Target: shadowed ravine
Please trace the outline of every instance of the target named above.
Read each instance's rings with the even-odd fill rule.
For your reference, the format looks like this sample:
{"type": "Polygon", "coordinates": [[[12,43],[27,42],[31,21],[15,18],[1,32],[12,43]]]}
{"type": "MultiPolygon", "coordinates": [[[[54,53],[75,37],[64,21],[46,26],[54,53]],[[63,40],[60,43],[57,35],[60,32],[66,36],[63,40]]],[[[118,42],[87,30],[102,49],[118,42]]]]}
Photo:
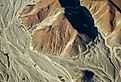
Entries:
{"type": "Polygon", "coordinates": [[[109,1],[121,14],[121,8],[116,5],[113,1],[114,0],[109,0],[109,1]]]}
{"type": "Polygon", "coordinates": [[[79,1],[77,0],[73,0],[69,1],[65,0],[60,0],[60,2],[61,6],[65,8],[65,15],[66,17],[72,25],[74,29],[76,29],[79,33],[84,34],[85,34],[90,38],[94,40],[98,34],[98,32],[95,26],[94,25],[94,20],[91,14],[87,8],[83,6],[81,6],[79,1]]]}

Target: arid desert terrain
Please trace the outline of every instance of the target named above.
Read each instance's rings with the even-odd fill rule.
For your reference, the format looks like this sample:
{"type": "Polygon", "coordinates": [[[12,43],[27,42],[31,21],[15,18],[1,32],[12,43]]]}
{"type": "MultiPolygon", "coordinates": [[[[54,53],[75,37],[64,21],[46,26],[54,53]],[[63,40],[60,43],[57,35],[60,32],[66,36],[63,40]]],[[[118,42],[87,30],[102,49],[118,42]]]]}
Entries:
{"type": "Polygon", "coordinates": [[[121,82],[121,0],[63,0],[0,0],[0,82],[121,82]]]}

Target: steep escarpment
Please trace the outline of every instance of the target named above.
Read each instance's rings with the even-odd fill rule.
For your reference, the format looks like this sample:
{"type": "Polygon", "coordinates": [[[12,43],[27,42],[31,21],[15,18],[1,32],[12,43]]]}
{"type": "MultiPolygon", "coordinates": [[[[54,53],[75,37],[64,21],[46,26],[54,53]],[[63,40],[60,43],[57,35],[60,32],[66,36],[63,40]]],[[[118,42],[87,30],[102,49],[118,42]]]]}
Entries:
{"type": "Polygon", "coordinates": [[[114,46],[119,46],[120,42],[121,42],[120,39],[120,33],[121,27],[120,29],[121,24],[120,22],[121,18],[120,9],[119,3],[120,5],[120,1],[116,0],[112,1],[114,0],[111,0],[107,1],[109,0],[94,1],[88,0],[90,1],[85,1],[81,0],[81,3],[87,7],[89,9],[93,16],[95,20],[95,24],[97,25],[99,29],[106,39],[107,40],[107,44],[111,45],[110,46],[114,45],[112,46],[116,45],[114,46]]]}

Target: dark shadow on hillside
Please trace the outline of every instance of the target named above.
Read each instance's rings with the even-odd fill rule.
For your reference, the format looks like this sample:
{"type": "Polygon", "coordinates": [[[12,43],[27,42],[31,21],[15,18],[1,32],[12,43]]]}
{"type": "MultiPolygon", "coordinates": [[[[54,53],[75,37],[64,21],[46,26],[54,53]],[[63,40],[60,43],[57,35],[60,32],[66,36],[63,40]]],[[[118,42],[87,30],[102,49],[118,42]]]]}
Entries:
{"type": "Polygon", "coordinates": [[[121,13],[121,11],[120,7],[119,7],[111,0],[108,1],[121,13]]]}
{"type": "Polygon", "coordinates": [[[98,32],[96,28],[95,26],[94,28],[94,22],[93,18],[91,14],[87,8],[83,6],[81,6],[79,0],[60,0],[60,2],[61,6],[65,8],[65,15],[68,20],[69,20],[75,30],[76,29],[79,33],[84,34],[85,34],[90,38],[94,40],[98,34],[98,32]]]}
{"type": "Polygon", "coordinates": [[[59,0],[60,3],[62,7],[73,7],[80,6],[80,1],[78,0],[59,0]]]}
{"type": "Polygon", "coordinates": [[[84,82],[93,82],[95,81],[91,81],[94,77],[95,74],[91,71],[89,70],[85,70],[83,73],[84,82]]]}

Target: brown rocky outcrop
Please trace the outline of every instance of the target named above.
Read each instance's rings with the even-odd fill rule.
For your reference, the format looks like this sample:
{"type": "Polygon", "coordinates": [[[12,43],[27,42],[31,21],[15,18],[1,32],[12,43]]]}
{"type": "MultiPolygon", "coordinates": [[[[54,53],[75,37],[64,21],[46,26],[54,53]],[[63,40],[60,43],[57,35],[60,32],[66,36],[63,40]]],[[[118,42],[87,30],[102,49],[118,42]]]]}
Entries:
{"type": "Polygon", "coordinates": [[[35,4],[25,6],[22,11],[20,15],[21,20],[23,24],[27,27],[30,27],[36,24],[41,22],[42,20],[51,15],[54,15],[57,11],[60,6],[59,7],[59,3],[58,5],[56,0],[50,0],[42,1],[44,0],[40,1],[36,1],[38,2],[35,4]]]}
{"type": "Polygon", "coordinates": [[[63,2],[63,0],[57,1],[59,0],[47,0],[47,3],[44,2],[46,1],[39,1],[34,5],[29,5],[24,8],[21,14],[21,20],[26,27],[33,26],[31,25],[39,24],[33,32],[32,34],[31,47],[34,50],[40,53],[44,53],[49,54],[66,56],[70,57],[74,56],[78,56],[80,53],[80,51],[83,52],[86,50],[86,46],[89,42],[94,40],[96,36],[95,33],[96,30],[94,28],[93,17],[92,19],[91,15],[87,9],[79,5],[70,5],[74,3],[72,2],[70,2],[68,7],[67,3],[63,2]],[[75,7],[77,8],[73,8],[73,6],[75,7]],[[83,20],[84,19],[86,20],[83,20]]]}
{"type": "Polygon", "coordinates": [[[79,0],[22,0],[1,0],[0,3],[0,62],[0,82],[120,82],[121,80],[121,22],[120,4],[119,0],[80,0],[81,1],[79,4],[79,0]],[[20,20],[17,18],[20,17],[20,20]]]}
{"type": "Polygon", "coordinates": [[[94,18],[95,22],[95,23],[99,29],[102,34],[106,39],[107,44],[109,44],[111,46],[119,46],[121,42],[120,37],[121,34],[120,33],[121,27],[120,29],[121,25],[121,21],[120,23],[121,18],[120,5],[120,0],[98,0],[94,1],[90,0],[87,1],[81,0],[81,4],[82,4],[88,8],[92,14],[94,18]]]}

